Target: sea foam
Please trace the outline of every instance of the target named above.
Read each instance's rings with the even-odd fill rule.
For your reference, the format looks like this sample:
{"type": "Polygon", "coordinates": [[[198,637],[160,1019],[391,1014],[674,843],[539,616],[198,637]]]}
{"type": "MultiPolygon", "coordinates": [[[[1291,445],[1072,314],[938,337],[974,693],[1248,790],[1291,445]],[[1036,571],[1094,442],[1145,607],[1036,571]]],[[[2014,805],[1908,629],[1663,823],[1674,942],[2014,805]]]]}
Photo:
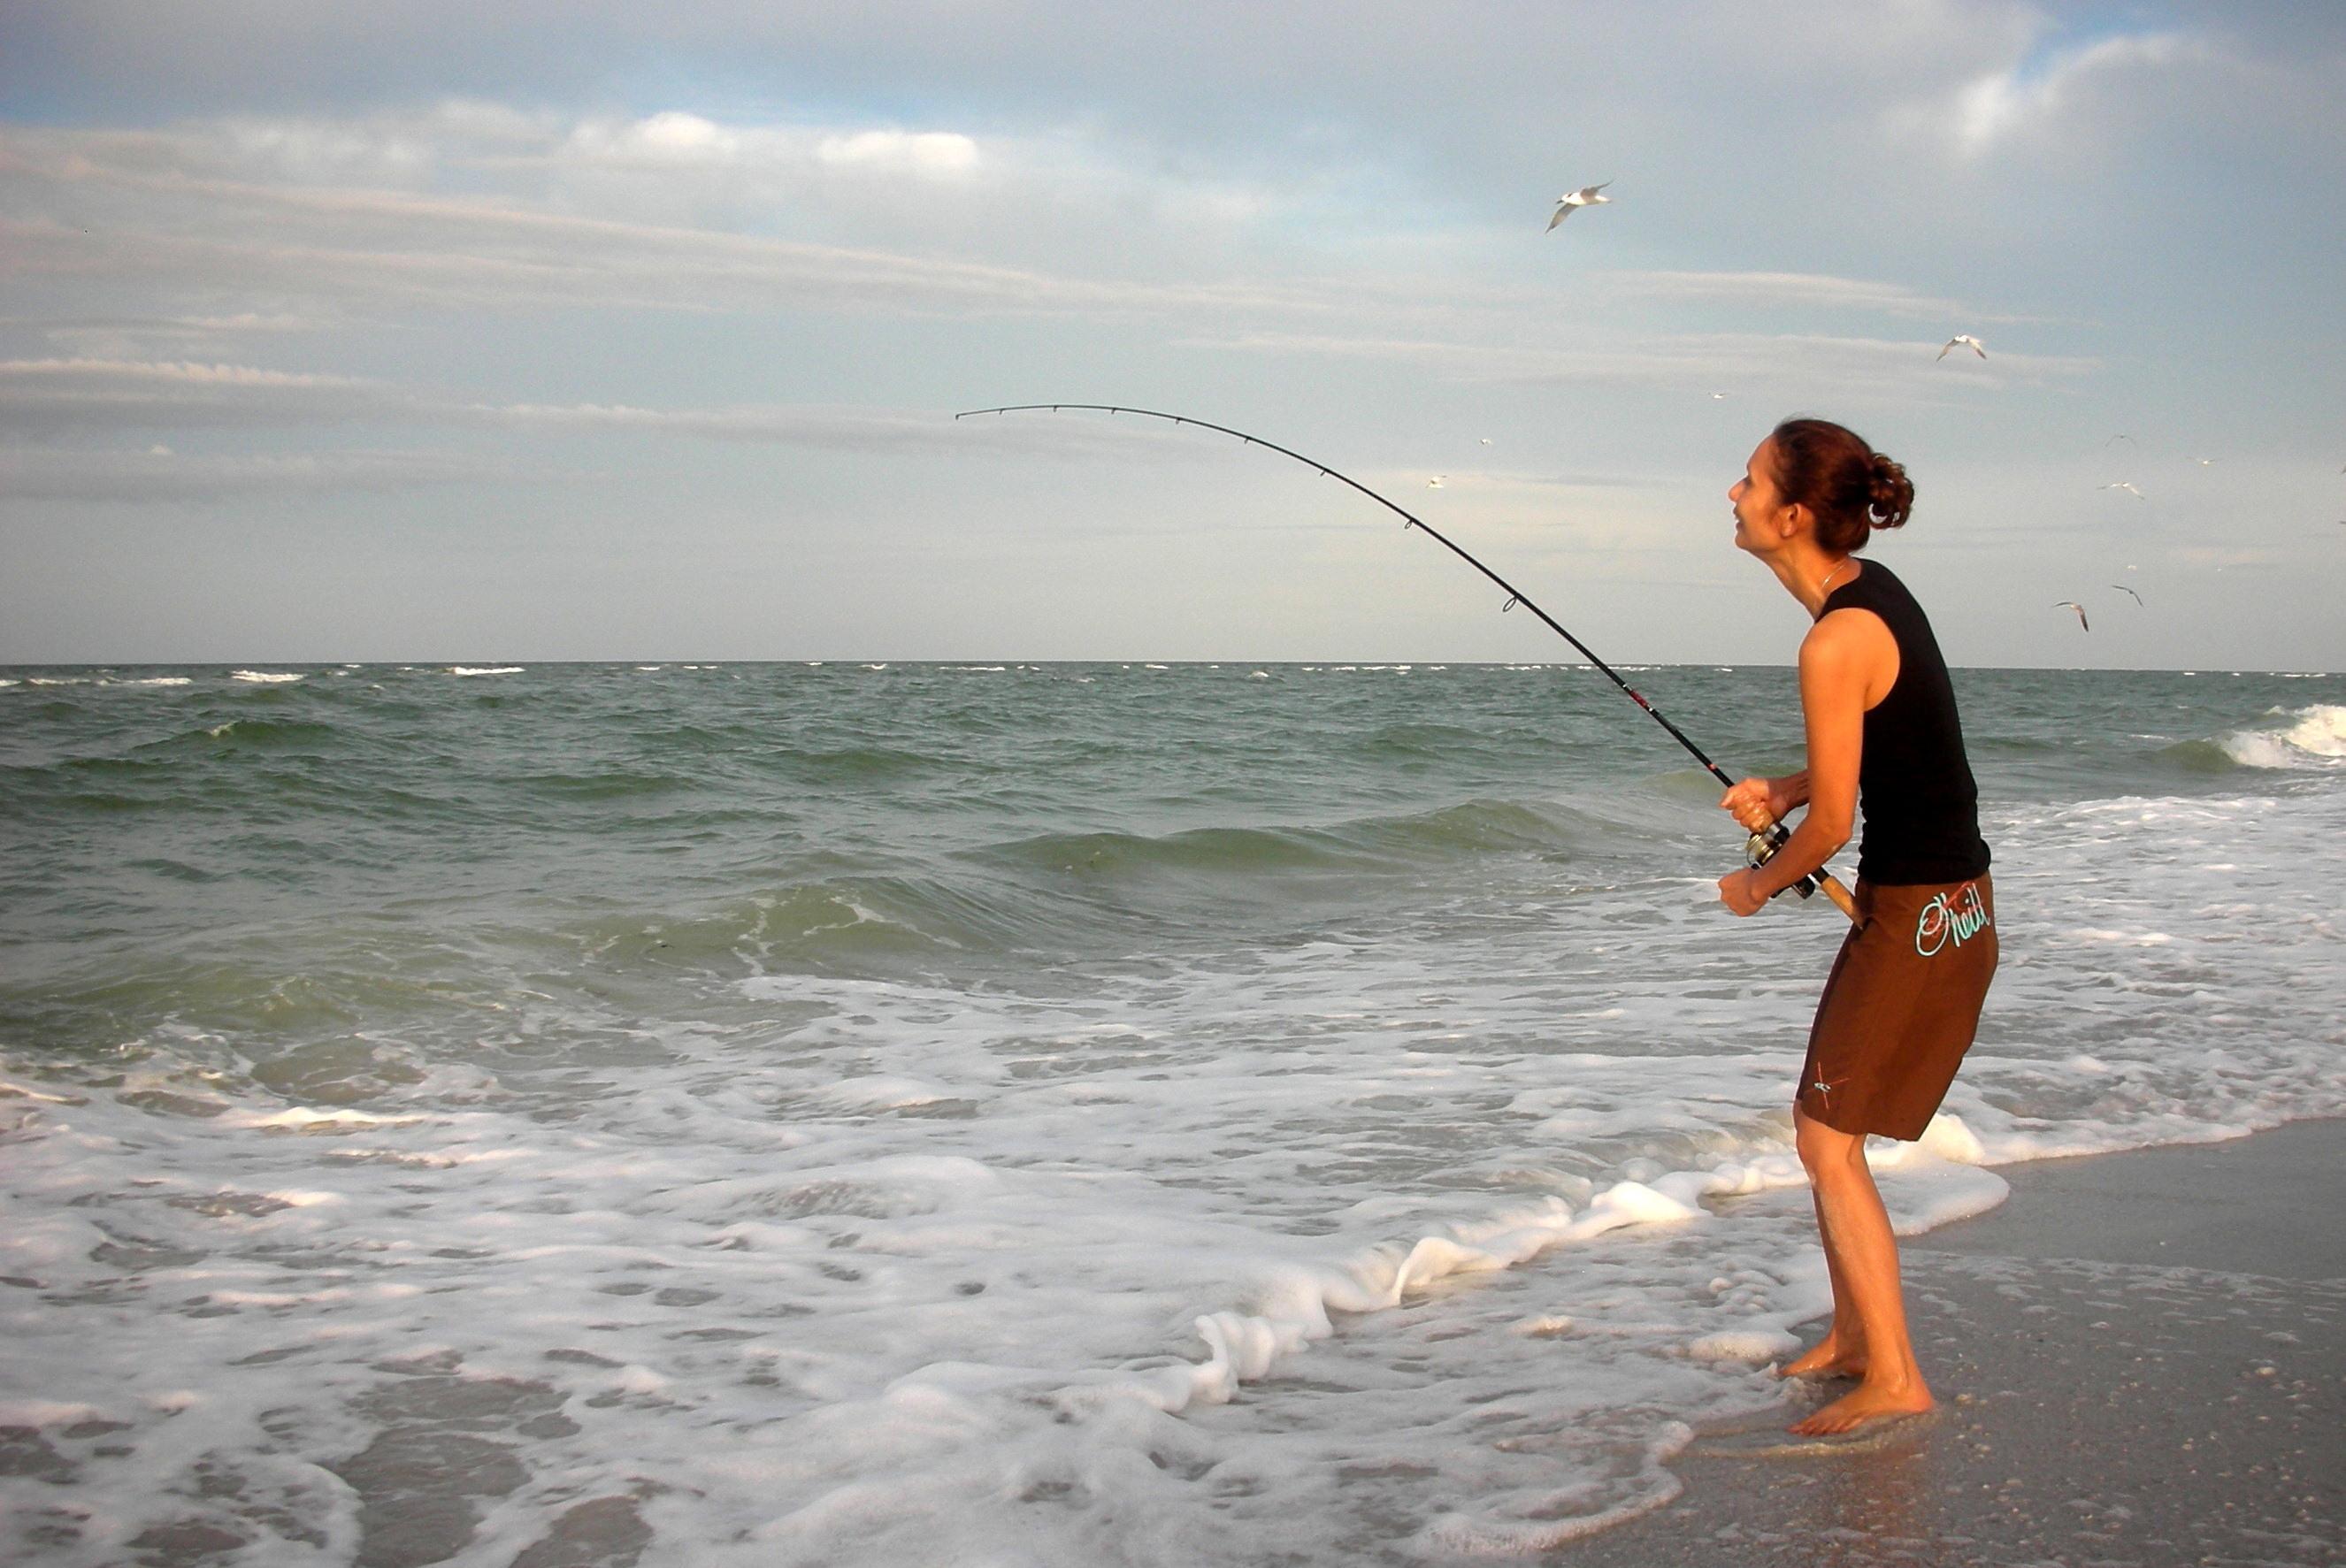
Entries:
{"type": "Polygon", "coordinates": [[[2221,737],[2218,743],[2236,761],[2247,766],[2270,769],[2333,766],[2346,758],[2346,705],[2320,705],[2293,711],[2273,708],[2272,717],[2280,721],[2270,727],[2239,731],[2221,737]]]}

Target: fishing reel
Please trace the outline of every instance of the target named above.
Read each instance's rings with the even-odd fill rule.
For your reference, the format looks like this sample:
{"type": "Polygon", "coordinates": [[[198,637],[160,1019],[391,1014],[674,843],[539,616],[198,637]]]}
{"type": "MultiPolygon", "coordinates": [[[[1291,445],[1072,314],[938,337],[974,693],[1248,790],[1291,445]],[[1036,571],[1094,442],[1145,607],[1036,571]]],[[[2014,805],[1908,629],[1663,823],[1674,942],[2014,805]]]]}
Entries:
{"type": "MultiPolygon", "coordinates": [[[[1765,831],[1751,833],[1747,843],[1748,864],[1754,870],[1767,863],[1790,837],[1790,830],[1780,820],[1765,831]]],[[[1812,873],[1778,892],[1794,891],[1804,901],[1817,891],[1818,881],[1812,873]]]]}

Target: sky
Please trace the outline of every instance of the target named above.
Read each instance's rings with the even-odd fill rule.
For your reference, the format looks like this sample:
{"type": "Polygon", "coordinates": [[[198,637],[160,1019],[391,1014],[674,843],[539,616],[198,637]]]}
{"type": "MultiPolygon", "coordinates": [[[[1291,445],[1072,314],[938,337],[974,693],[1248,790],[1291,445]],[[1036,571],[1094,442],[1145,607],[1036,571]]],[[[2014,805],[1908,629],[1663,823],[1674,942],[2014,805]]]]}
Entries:
{"type": "Polygon", "coordinates": [[[1162,409],[1249,431],[1351,474],[1473,550],[1612,663],[1790,662],[1803,614],[1761,565],[1734,550],[1727,489],[1771,425],[1794,412],[1841,419],[1909,467],[1913,521],[1870,547],[1922,596],[1952,663],[1982,666],[2346,670],[2346,6],[2319,5],[1841,3],[1102,5],[1025,0],[308,3],[0,0],[0,663],[630,659],[1540,660],[1577,657],[1471,570],[1357,494],[1259,447],[1154,422],[1076,412],[953,418],[994,403],[1087,401],[1162,409]],[[1612,200],[1546,229],[1560,193],[1602,180],[1612,200]]]}

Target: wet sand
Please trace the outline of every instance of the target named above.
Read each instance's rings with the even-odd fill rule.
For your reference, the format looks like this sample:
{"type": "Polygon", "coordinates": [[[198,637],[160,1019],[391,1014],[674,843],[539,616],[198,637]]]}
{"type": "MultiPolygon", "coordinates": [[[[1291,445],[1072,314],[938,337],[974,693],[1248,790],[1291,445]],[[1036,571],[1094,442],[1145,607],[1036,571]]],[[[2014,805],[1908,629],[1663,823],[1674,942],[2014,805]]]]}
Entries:
{"type": "Polygon", "coordinates": [[[1790,1390],[1784,1408],[1702,1436],[1673,1463],[1686,1489],[1670,1506],[1550,1554],[1578,1568],[1671,1568],[1675,1565],[2063,1565],[2346,1564],[2346,1127],[2335,1120],[2299,1123],[2232,1142],[2003,1167],[2014,1190],[2003,1208],[1904,1243],[1905,1278],[1919,1351],[1942,1408],[1924,1420],[1840,1442],[1793,1440],[1782,1427],[1847,1384],[1790,1390]]]}

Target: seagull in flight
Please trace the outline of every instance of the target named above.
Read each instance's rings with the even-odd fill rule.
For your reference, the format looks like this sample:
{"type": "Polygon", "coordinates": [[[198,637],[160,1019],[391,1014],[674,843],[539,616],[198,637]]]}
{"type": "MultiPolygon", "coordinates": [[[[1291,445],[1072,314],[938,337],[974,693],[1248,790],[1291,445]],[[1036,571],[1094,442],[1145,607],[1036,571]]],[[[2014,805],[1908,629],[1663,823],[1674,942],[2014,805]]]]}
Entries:
{"type": "Polygon", "coordinates": [[[1937,359],[1943,360],[1950,351],[1959,347],[1968,347],[1984,361],[1986,357],[1982,341],[1968,333],[1956,335],[1949,340],[1940,351],[1937,359]]]}
{"type": "Polygon", "coordinates": [[[2130,482],[2119,481],[2098,486],[2097,489],[2123,491],[2132,494],[2138,500],[2147,500],[2146,496],[2130,482]]]}
{"type": "Polygon", "coordinates": [[[1438,474],[1430,477],[1427,483],[1430,488],[1442,488],[1446,476],[1438,474]]]}
{"type": "Polygon", "coordinates": [[[2080,622],[2081,629],[2089,631],[2090,627],[2084,606],[2074,601],[2057,601],[2053,607],[2066,607],[2075,611],[2080,622]]]}
{"type": "Polygon", "coordinates": [[[1574,209],[1581,207],[1609,202],[1613,199],[1599,193],[1613,182],[1609,180],[1602,184],[1586,187],[1558,198],[1557,207],[1547,227],[1551,231],[1566,219],[1574,209]]]}
{"type": "Polygon", "coordinates": [[[2138,606],[2142,606],[2146,603],[2138,592],[2123,585],[2112,585],[2116,590],[2126,593],[2136,599],[2138,606]]]}
{"type": "Polygon", "coordinates": [[[2121,433],[2111,436],[2106,443],[2106,447],[2122,440],[2131,444],[2139,445],[2131,435],[2121,433]]]}

